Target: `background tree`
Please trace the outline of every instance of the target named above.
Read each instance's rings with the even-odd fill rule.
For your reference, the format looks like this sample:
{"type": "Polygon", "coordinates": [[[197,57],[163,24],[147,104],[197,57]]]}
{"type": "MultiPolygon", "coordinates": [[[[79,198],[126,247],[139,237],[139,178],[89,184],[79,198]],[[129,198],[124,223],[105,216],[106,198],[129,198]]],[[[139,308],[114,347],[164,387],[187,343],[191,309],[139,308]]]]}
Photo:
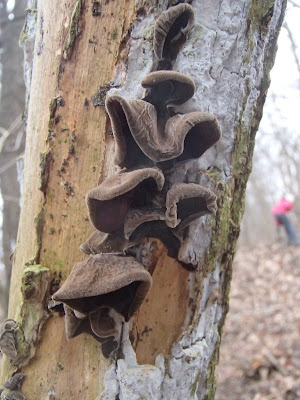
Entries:
{"type": "Polygon", "coordinates": [[[75,0],[69,1],[38,2],[37,10],[28,10],[27,16],[36,16],[37,25],[29,109],[22,208],[11,289],[9,316],[20,322],[18,349],[20,358],[12,364],[5,358],[2,376],[5,380],[18,366],[28,375],[21,390],[31,400],[45,398],[52,393],[62,399],[135,399],[184,398],[213,399],[215,390],[214,368],[217,360],[221,331],[227,311],[232,262],[242,214],[245,188],[251,166],[254,141],[269,83],[269,72],[274,62],[276,43],[285,5],[285,1],[199,1],[192,3],[195,13],[195,27],[176,61],[175,69],[190,76],[196,83],[197,93],[181,110],[185,112],[198,110],[211,112],[217,116],[223,131],[222,140],[199,160],[179,165],[172,172],[172,179],[198,183],[204,182],[218,195],[218,210],[215,218],[205,217],[192,224],[180,253],[182,261],[197,265],[196,272],[189,272],[173,259],[168,257],[166,248],[159,242],[150,239],[143,246],[152,265],[154,283],[148,298],[131,323],[124,326],[123,359],[109,361],[103,358],[99,343],[89,336],[81,335],[69,342],[65,339],[63,319],[57,315],[50,317],[46,310],[47,296],[57,288],[58,281],[66,278],[73,265],[84,258],[78,249],[91,231],[84,200],[86,192],[116,170],[113,164],[114,145],[103,105],[106,92],[112,88],[126,98],[141,98],[140,80],[152,69],[152,35],[155,18],[173,2],[136,2],[132,1],[108,2],[75,0]],[[33,297],[27,296],[28,285],[35,288],[33,297]],[[24,267],[33,280],[24,280],[24,267]]]}
{"type": "Polygon", "coordinates": [[[13,11],[9,9],[8,1],[2,0],[0,3],[1,66],[2,66],[1,82],[0,135],[0,187],[3,204],[2,236],[0,254],[1,262],[4,266],[5,278],[1,281],[0,292],[0,303],[3,308],[4,315],[7,315],[9,286],[11,271],[11,263],[10,258],[15,246],[20,209],[19,205],[20,201],[20,189],[18,179],[17,161],[24,151],[25,139],[24,125],[22,121],[22,115],[25,103],[25,90],[23,72],[23,52],[21,48],[16,46],[20,32],[24,23],[24,11],[26,4],[25,0],[18,1],[13,11]]]}
{"type": "MultiPolygon", "coordinates": [[[[300,211],[299,186],[299,124],[297,110],[300,95],[299,86],[300,79],[299,68],[299,45],[296,32],[297,22],[300,12],[300,5],[293,1],[288,1],[288,6],[279,40],[278,60],[272,73],[272,82],[264,110],[264,114],[257,137],[252,170],[247,188],[246,205],[242,226],[240,244],[255,246],[259,243],[274,241],[276,237],[275,223],[270,211],[275,202],[283,195],[291,195],[295,198],[293,211],[290,216],[299,232],[300,211]]],[[[285,236],[282,231],[282,238],[285,243],[285,236]]]]}

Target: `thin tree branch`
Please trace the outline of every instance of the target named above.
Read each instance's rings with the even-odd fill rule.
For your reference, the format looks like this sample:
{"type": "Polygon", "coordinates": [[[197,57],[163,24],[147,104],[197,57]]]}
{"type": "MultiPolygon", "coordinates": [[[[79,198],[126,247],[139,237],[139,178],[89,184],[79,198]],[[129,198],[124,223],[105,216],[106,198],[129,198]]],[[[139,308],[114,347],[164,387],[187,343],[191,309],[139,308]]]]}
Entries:
{"type": "Polygon", "coordinates": [[[297,45],[295,41],[292,33],[287,23],[285,21],[283,25],[283,26],[286,30],[288,34],[291,44],[292,51],[297,67],[299,75],[299,91],[300,89],[300,63],[299,59],[297,55],[297,45]]]}

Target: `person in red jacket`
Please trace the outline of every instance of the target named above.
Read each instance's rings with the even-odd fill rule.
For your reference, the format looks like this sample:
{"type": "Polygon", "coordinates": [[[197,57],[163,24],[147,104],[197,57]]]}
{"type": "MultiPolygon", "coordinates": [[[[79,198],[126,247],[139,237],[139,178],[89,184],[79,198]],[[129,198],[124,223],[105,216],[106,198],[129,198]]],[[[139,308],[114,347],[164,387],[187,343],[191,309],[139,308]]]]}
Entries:
{"type": "Polygon", "coordinates": [[[297,233],[293,225],[287,216],[286,213],[292,210],[293,204],[293,202],[283,197],[273,206],[273,207],[271,211],[275,218],[276,223],[277,227],[284,226],[286,232],[287,238],[287,244],[293,244],[300,245],[300,238],[297,233]]]}

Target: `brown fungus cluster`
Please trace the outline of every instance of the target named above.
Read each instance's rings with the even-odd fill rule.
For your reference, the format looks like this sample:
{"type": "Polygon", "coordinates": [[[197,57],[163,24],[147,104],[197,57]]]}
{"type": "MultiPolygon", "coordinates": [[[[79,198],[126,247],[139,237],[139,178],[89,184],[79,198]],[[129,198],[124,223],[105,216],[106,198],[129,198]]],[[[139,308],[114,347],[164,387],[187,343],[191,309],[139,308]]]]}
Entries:
{"type": "MultiPolygon", "coordinates": [[[[54,301],[64,303],[66,332],[69,339],[83,332],[91,334],[102,343],[103,355],[108,356],[118,347],[119,333],[114,315],[118,313],[126,322],[138,310],[151,287],[152,279],[150,274],[143,265],[130,255],[130,249],[149,237],[160,239],[167,248],[169,256],[178,259],[178,253],[187,227],[196,219],[206,214],[214,214],[216,210],[216,196],[208,189],[198,184],[166,182],[165,173],[167,169],[179,162],[198,158],[220,139],[221,133],[217,119],[214,115],[204,112],[194,112],[183,114],[174,111],[174,107],[182,105],[194,95],[196,85],[188,76],[172,70],[175,60],[194,23],[194,15],[192,7],[187,4],[180,4],[163,12],[156,24],[154,32],[154,58],[153,71],[140,82],[145,89],[144,99],[128,100],[117,94],[107,97],[105,105],[111,123],[115,144],[115,164],[122,168],[121,172],[106,179],[98,186],[88,192],[86,199],[90,220],[96,230],[79,249],[89,256],[82,262],[75,265],[71,273],[62,286],[53,296],[54,301]]],[[[186,268],[192,266],[183,264],[186,268]]]]}

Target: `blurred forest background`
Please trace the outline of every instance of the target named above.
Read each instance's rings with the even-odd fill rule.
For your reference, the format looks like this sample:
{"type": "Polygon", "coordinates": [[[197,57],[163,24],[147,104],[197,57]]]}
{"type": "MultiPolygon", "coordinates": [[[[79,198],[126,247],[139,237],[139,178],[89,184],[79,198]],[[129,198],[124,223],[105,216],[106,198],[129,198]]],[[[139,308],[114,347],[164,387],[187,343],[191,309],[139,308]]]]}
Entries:
{"type": "MultiPolygon", "coordinates": [[[[228,316],[221,348],[221,361],[218,371],[219,379],[218,400],[247,400],[274,399],[293,400],[300,399],[300,314],[297,309],[299,297],[300,273],[299,248],[286,246],[284,232],[277,236],[274,221],[270,211],[275,202],[284,195],[294,196],[294,209],[289,215],[300,233],[300,49],[300,0],[289,0],[284,24],[280,34],[276,63],[271,75],[271,84],[257,138],[252,171],[247,190],[245,211],[234,269],[231,296],[231,310],[228,316]]],[[[33,52],[33,41],[20,34],[27,14],[27,24],[35,15],[34,6],[35,0],[0,0],[0,218],[0,321],[6,318],[12,255],[15,247],[19,214],[20,197],[22,190],[22,171],[25,142],[26,101],[28,96],[33,52]],[[24,52],[27,67],[24,72],[24,52]],[[23,47],[19,47],[19,38],[23,47]]]]}

